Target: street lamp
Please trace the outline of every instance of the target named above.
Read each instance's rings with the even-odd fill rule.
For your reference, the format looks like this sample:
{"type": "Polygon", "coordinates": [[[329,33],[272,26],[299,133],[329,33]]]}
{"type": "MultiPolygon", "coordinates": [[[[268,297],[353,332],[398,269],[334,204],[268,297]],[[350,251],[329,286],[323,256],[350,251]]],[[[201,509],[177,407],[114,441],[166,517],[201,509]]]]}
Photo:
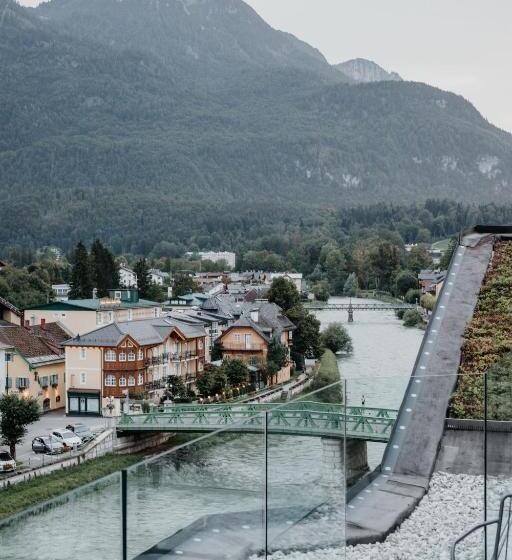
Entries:
{"type": "Polygon", "coordinates": [[[6,373],[6,382],[5,391],[7,395],[9,392],[9,364],[12,360],[12,354],[8,352],[5,353],[6,373]]]}

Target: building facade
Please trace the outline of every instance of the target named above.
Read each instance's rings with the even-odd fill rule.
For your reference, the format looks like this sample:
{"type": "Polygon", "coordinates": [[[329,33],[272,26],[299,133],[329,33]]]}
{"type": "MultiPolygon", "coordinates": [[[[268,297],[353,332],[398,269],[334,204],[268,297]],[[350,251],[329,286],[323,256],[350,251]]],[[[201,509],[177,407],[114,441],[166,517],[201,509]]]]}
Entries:
{"type": "Polygon", "coordinates": [[[139,395],[157,402],[165,395],[168,378],[172,375],[179,376],[187,386],[193,388],[198,375],[204,370],[206,334],[202,327],[186,325],[166,317],[159,318],[109,324],[84,335],[75,337],[65,343],[66,361],[66,410],[68,414],[81,414],[98,415],[104,412],[109,403],[113,403],[118,413],[121,407],[121,401],[127,394],[133,397],[139,395]]]}
{"type": "Polygon", "coordinates": [[[111,290],[108,298],[102,298],[61,301],[27,308],[24,312],[24,324],[28,326],[37,325],[44,321],[48,323],[57,321],[64,325],[73,335],[90,332],[100,326],[111,323],[156,318],[162,314],[162,304],[138,298],[138,290],[132,289],[111,290]]]}
{"type": "Polygon", "coordinates": [[[3,393],[15,393],[36,399],[43,412],[60,408],[64,406],[64,391],[65,357],[62,343],[71,336],[61,325],[54,323],[28,328],[17,325],[0,325],[0,385],[3,393]]]}

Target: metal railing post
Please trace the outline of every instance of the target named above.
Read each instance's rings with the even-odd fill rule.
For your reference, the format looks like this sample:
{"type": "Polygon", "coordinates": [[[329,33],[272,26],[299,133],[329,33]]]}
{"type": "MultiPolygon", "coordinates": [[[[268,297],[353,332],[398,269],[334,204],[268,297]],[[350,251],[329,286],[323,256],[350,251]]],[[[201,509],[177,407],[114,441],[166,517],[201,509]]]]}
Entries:
{"type": "Polygon", "coordinates": [[[122,528],[122,560],[127,560],[127,470],[122,468],[121,473],[121,506],[122,528]]]}

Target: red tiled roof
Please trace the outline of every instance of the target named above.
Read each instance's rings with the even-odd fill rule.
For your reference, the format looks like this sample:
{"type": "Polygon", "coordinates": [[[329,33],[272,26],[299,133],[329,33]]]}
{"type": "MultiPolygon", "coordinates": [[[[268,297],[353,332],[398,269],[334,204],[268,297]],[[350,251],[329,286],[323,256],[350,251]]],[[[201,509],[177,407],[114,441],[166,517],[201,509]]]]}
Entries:
{"type": "Polygon", "coordinates": [[[61,347],[59,340],[64,340],[70,337],[64,332],[58,324],[52,323],[45,325],[45,329],[37,328],[26,328],[18,325],[0,326],[0,341],[14,347],[26,358],[32,358],[55,355],[55,357],[62,356],[64,352],[61,347]]]}

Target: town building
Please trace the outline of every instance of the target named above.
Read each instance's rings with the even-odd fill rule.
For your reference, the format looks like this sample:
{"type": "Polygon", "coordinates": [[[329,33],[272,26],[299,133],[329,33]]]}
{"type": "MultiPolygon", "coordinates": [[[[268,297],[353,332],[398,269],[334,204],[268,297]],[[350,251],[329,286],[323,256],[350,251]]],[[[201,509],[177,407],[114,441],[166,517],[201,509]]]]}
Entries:
{"type": "Polygon", "coordinates": [[[221,345],[223,358],[240,359],[259,372],[267,367],[267,358],[271,342],[275,337],[288,348],[288,363],[266,381],[268,385],[285,382],[290,378],[291,362],[289,355],[292,342],[292,337],[295,326],[282,312],[281,308],[274,303],[262,302],[257,302],[250,305],[249,309],[244,311],[237,320],[222,333],[218,339],[221,345]]]}
{"type": "Polygon", "coordinates": [[[198,272],[194,274],[194,281],[204,292],[215,286],[219,284],[224,284],[226,279],[225,275],[220,272],[198,272]]]}
{"type": "Polygon", "coordinates": [[[64,301],[32,306],[24,310],[24,326],[38,325],[43,321],[47,323],[58,321],[74,335],[81,333],[87,333],[100,326],[111,323],[153,318],[159,317],[162,312],[162,304],[139,298],[137,288],[110,290],[109,297],[64,301]]]}
{"type": "Polygon", "coordinates": [[[69,293],[71,289],[70,285],[68,284],[53,284],[52,287],[56,301],[67,301],[69,298],[69,293]]]}
{"type": "Polygon", "coordinates": [[[419,286],[423,295],[429,293],[437,297],[440,292],[446,277],[446,271],[425,269],[426,270],[421,270],[418,276],[419,286]]]}
{"type": "Polygon", "coordinates": [[[272,284],[273,280],[277,278],[284,278],[288,280],[293,283],[299,293],[303,292],[305,290],[305,286],[303,277],[303,273],[285,272],[272,272],[264,274],[264,283],[268,284],[272,284]]]}
{"type": "Polygon", "coordinates": [[[137,277],[135,273],[132,269],[125,265],[121,265],[119,268],[119,273],[120,285],[126,288],[137,288],[137,277]]]}
{"type": "Polygon", "coordinates": [[[13,324],[20,325],[22,320],[22,314],[20,310],[4,298],[0,297],[0,326],[5,323],[9,324],[13,324]]]}
{"type": "Polygon", "coordinates": [[[212,262],[216,262],[225,261],[230,269],[234,269],[236,265],[236,254],[232,252],[221,252],[209,251],[203,252],[196,252],[198,253],[191,252],[187,252],[186,256],[191,257],[189,256],[197,255],[203,260],[208,260],[212,262]]]}
{"type": "Polygon", "coordinates": [[[169,282],[170,277],[169,273],[162,271],[158,269],[149,269],[150,282],[155,285],[163,286],[169,282]]]}
{"type": "Polygon", "coordinates": [[[14,392],[23,396],[32,397],[37,400],[43,412],[64,407],[64,385],[65,357],[62,343],[70,337],[70,333],[57,323],[44,324],[28,328],[19,325],[7,324],[0,325],[0,382],[1,392],[8,393],[14,392]]]}
{"type": "Polygon", "coordinates": [[[167,389],[168,377],[172,375],[180,376],[189,387],[193,388],[197,377],[204,370],[206,339],[206,332],[202,326],[188,324],[170,317],[158,318],[111,323],[86,334],[76,336],[65,343],[66,365],[66,412],[71,415],[76,414],[98,415],[104,412],[109,402],[113,402],[117,414],[121,409],[121,400],[127,395],[143,395],[156,402],[161,401],[167,389]]]}

